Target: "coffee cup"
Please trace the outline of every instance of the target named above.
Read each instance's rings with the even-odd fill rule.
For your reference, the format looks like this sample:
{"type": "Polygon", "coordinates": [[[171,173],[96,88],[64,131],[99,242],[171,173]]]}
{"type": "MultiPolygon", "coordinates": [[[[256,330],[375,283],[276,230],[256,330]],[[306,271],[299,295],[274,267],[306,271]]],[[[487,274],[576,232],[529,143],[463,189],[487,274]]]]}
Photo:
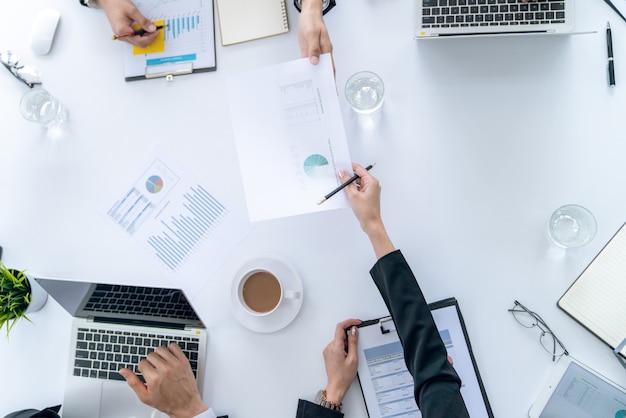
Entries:
{"type": "Polygon", "coordinates": [[[238,283],[238,300],[241,306],[249,313],[255,316],[265,316],[270,314],[278,309],[285,299],[298,299],[302,296],[299,291],[285,289],[280,279],[274,273],[261,269],[254,269],[241,276],[238,283]]]}

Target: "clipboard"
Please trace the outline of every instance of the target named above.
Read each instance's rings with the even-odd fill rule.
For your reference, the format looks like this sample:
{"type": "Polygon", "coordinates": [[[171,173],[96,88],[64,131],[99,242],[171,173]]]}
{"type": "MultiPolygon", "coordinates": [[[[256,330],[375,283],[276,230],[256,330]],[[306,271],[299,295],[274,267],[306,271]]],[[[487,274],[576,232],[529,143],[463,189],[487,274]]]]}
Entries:
{"type": "MultiPolygon", "coordinates": [[[[406,367],[402,348],[393,319],[388,316],[362,322],[359,326],[359,362],[357,375],[365,402],[369,418],[382,418],[400,416],[418,418],[422,416],[415,401],[413,391],[413,379],[406,367]]],[[[454,366],[462,381],[461,393],[471,418],[493,418],[493,413],[477,367],[460,309],[456,298],[448,298],[428,305],[438,330],[454,366]]]]}
{"type": "Polygon", "coordinates": [[[217,70],[216,57],[214,15],[213,0],[178,0],[174,2],[163,2],[159,0],[135,0],[136,6],[146,17],[164,26],[156,40],[145,48],[141,48],[128,44],[124,44],[124,67],[125,81],[131,81],[163,77],[170,81],[176,75],[213,71],[217,70]]]}

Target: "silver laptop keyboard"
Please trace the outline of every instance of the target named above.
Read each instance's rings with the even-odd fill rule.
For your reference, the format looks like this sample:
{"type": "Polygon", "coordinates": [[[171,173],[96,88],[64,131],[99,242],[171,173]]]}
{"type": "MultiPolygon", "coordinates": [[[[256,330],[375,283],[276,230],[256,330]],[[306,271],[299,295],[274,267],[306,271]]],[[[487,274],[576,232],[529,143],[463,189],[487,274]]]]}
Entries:
{"type": "Polygon", "coordinates": [[[161,332],[153,334],[136,332],[119,331],[91,328],[78,328],[73,375],[92,378],[115,380],[125,380],[117,371],[122,368],[127,368],[133,371],[143,380],[138,367],[139,362],[161,345],[167,346],[171,342],[177,343],[190,361],[194,376],[197,376],[199,343],[199,339],[192,337],[182,337],[178,335],[167,335],[161,332]]]}
{"type": "MultiPolygon", "coordinates": [[[[565,23],[565,0],[542,0],[524,3],[520,0],[422,0],[422,28],[482,27],[489,26],[512,26],[548,24],[556,24],[565,23]]],[[[502,31],[503,27],[497,30],[502,31]]]]}

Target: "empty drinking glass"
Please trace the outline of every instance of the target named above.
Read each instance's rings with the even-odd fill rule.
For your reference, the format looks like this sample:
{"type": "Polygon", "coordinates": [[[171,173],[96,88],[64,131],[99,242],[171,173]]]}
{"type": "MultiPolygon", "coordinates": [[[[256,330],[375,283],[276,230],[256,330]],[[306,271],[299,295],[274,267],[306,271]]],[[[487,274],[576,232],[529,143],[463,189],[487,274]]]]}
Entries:
{"type": "Polygon", "coordinates": [[[351,76],[346,83],[345,90],[345,95],[348,102],[357,113],[364,114],[371,114],[380,108],[383,104],[384,92],[384,84],[381,78],[375,73],[368,71],[361,71],[351,76]]]}
{"type": "Polygon", "coordinates": [[[60,126],[66,121],[68,116],[66,108],[56,98],[51,95],[44,89],[39,87],[35,87],[26,92],[22,97],[20,104],[20,110],[23,117],[27,120],[39,123],[48,128],[60,126]]]}

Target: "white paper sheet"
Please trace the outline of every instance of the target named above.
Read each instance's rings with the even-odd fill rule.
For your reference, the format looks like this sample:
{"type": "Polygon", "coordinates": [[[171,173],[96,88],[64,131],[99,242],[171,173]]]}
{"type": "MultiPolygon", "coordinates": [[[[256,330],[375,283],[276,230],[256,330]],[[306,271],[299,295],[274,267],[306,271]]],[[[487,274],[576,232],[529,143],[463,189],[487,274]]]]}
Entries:
{"type": "Polygon", "coordinates": [[[319,65],[312,65],[306,58],[229,77],[228,88],[231,114],[250,220],[257,221],[333,209],[349,207],[348,202],[343,190],[321,205],[316,202],[339,185],[336,174],[339,167],[351,172],[351,162],[337,95],[330,54],[321,55],[319,65]]]}
{"type": "Polygon", "coordinates": [[[161,269],[177,287],[182,288],[191,300],[251,230],[251,226],[244,216],[233,211],[222,199],[218,198],[179,162],[173,156],[172,152],[161,145],[156,145],[137,170],[109,201],[103,209],[104,216],[126,233],[161,269]]]}

